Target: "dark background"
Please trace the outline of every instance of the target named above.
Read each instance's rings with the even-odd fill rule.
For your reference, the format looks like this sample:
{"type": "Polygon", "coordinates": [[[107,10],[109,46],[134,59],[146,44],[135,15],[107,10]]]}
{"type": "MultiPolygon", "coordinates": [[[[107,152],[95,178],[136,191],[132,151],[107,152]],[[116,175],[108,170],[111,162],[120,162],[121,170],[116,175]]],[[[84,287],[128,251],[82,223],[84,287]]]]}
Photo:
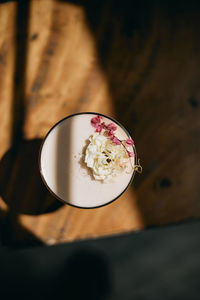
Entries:
{"type": "Polygon", "coordinates": [[[199,299],[200,288],[199,284],[200,264],[199,255],[200,243],[199,239],[200,221],[193,221],[182,224],[154,229],[149,229],[141,233],[124,235],[116,237],[79,242],[48,247],[39,247],[20,250],[3,248],[0,251],[0,261],[1,265],[0,274],[1,295],[3,299],[10,299],[14,297],[18,299],[61,299],[108,299],[119,300],[124,299],[128,300],[139,299],[190,299],[194,300],[199,299]]]}

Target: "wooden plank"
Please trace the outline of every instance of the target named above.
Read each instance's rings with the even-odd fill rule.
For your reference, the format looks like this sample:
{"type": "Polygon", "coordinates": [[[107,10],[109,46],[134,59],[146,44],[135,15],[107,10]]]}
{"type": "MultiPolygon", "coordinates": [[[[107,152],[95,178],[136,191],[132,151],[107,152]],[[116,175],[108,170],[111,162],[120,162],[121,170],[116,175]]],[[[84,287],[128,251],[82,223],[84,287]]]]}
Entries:
{"type": "Polygon", "coordinates": [[[0,153],[0,159],[11,144],[11,122],[12,124],[11,116],[13,92],[13,75],[14,71],[15,51],[15,27],[16,9],[16,5],[13,1],[13,3],[6,3],[0,6],[0,116],[1,114],[0,131],[1,142],[0,153]]]}

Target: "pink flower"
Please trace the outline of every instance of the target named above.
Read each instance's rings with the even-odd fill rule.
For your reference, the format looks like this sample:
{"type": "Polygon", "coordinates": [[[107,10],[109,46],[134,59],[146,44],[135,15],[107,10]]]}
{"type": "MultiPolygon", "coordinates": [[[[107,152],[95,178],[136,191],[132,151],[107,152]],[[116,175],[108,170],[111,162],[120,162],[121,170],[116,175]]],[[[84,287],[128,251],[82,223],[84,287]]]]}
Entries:
{"type": "Polygon", "coordinates": [[[102,117],[98,115],[98,116],[92,118],[91,121],[91,125],[95,128],[97,128],[99,125],[102,118],[102,117]]]}
{"type": "Polygon", "coordinates": [[[126,139],[126,144],[129,146],[133,145],[134,143],[135,142],[131,139],[126,139]]]}
{"type": "Polygon", "coordinates": [[[116,145],[120,145],[121,143],[121,141],[115,136],[114,135],[111,139],[114,144],[116,145]]]}
{"type": "Polygon", "coordinates": [[[105,134],[110,137],[113,137],[114,134],[112,130],[108,130],[110,131],[106,131],[105,134]]]}
{"type": "Polygon", "coordinates": [[[131,152],[127,150],[128,156],[130,157],[134,157],[135,155],[135,153],[133,152],[131,152]]]}
{"type": "Polygon", "coordinates": [[[116,131],[117,130],[117,126],[113,123],[111,123],[107,125],[107,129],[109,130],[116,131]]]}
{"type": "Polygon", "coordinates": [[[95,132],[101,132],[103,128],[104,127],[100,124],[99,124],[94,128],[96,128],[95,132]]]}

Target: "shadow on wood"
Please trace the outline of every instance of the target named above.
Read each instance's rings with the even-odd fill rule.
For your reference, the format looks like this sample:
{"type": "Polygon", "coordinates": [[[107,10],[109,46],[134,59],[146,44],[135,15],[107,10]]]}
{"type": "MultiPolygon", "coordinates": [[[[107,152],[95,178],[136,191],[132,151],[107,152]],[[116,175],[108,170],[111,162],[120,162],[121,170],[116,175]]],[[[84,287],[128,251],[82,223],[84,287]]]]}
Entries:
{"type": "Polygon", "coordinates": [[[200,30],[200,1],[167,1],[163,2],[155,1],[92,1],[88,0],[83,3],[79,1],[70,1],[58,0],[58,1],[80,5],[84,8],[88,26],[95,40],[99,61],[105,73],[115,109],[117,119],[130,131],[135,140],[138,154],[144,169],[143,175],[135,177],[134,184],[138,200],[138,207],[146,224],[161,224],[178,221],[190,217],[200,217],[199,195],[200,191],[198,180],[200,173],[198,154],[200,150],[199,130],[200,126],[200,112],[199,108],[200,98],[199,80],[200,74],[200,42],[199,38],[200,30]]]}
{"type": "Polygon", "coordinates": [[[0,162],[0,194],[9,208],[9,210],[19,213],[34,215],[51,212],[57,209],[63,205],[63,204],[54,198],[48,191],[44,185],[41,179],[39,171],[38,160],[38,155],[40,147],[41,140],[37,139],[35,140],[29,140],[31,141],[22,140],[19,146],[17,155],[15,152],[15,149],[10,149],[4,156],[0,162]]]}

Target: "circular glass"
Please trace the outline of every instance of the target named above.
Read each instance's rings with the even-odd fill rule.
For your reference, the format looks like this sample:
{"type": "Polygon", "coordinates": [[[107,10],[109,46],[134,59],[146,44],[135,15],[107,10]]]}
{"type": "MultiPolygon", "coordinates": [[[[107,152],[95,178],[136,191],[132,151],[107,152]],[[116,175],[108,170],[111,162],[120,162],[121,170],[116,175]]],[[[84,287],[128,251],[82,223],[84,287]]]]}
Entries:
{"type": "Polygon", "coordinates": [[[60,121],[52,127],[44,139],[39,154],[39,165],[41,176],[46,186],[53,195],[58,199],[70,205],[81,208],[97,208],[109,204],[121,196],[128,187],[132,181],[135,173],[135,167],[137,160],[135,145],[131,145],[131,151],[134,152],[134,157],[131,157],[132,163],[131,171],[127,172],[123,172],[108,182],[97,180],[93,176],[90,168],[88,168],[84,160],[85,154],[89,141],[89,137],[94,135],[95,129],[91,124],[91,119],[97,116],[100,116],[105,124],[113,124],[117,126],[116,135],[122,140],[131,139],[130,135],[124,127],[118,122],[112,118],[102,114],[90,112],[84,112],[70,115],[60,121]]]}

